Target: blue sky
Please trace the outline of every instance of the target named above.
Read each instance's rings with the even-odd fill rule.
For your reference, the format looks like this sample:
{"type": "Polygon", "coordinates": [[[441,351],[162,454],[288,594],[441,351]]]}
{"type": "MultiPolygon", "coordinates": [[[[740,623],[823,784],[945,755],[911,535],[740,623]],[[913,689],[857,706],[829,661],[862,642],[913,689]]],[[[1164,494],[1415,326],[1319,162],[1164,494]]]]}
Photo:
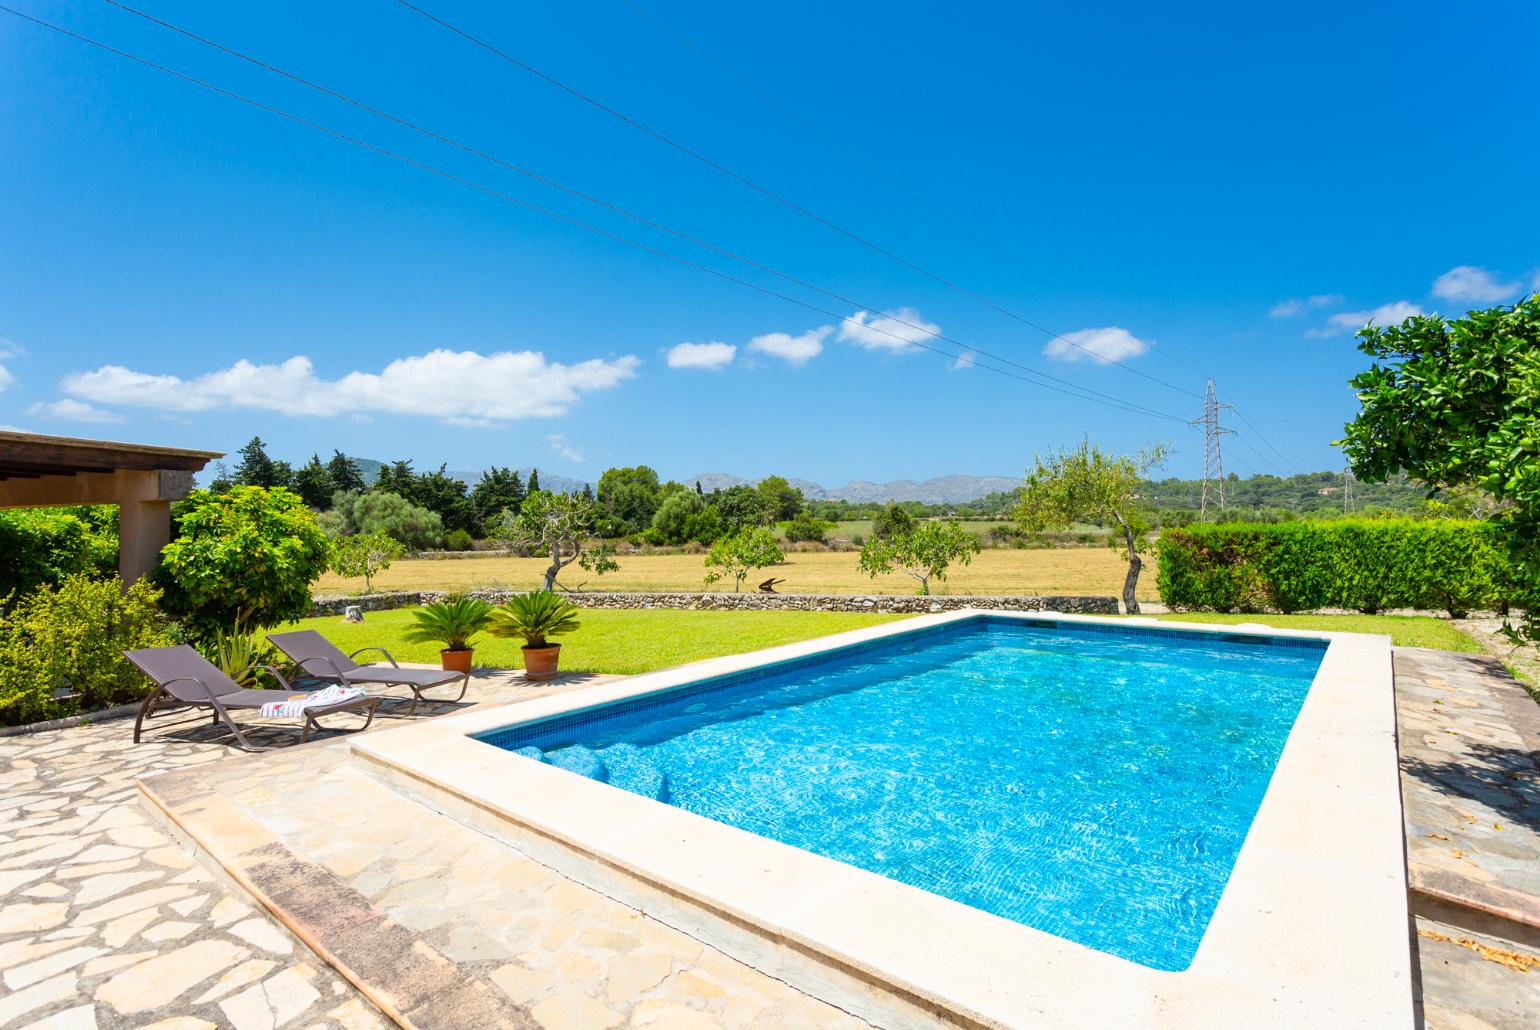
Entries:
{"type": "Polygon", "coordinates": [[[785,208],[388,1],[220,5],[144,0],[141,10],[857,302],[844,304],[711,254],[360,112],[98,2],[6,1],[26,12],[490,187],[806,300],[834,318],[620,245],[0,13],[0,425],[232,451],[257,432],[284,458],[331,450],[433,466],[531,465],[590,479],[609,465],[648,462],[670,477],[710,470],[844,480],[1020,472],[1035,451],[1089,437],[1116,450],[1170,440],[1173,474],[1198,473],[1203,441],[1181,422],[1098,405],[926,351],[871,326],[950,352],[971,348],[1182,420],[1199,414],[1204,373],[1242,413],[1226,464],[1240,473],[1339,467],[1331,442],[1356,407],[1345,382],[1361,365],[1349,329],[1373,312],[1457,311],[1515,297],[1540,282],[1540,215],[1533,203],[1540,91],[1532,49],[1540,18],[1534,3],[965,5],[788,3],[756,7],[647,0],[489,8],[462,0],[420,0],[433,13],[975,295],[1081,345],[1074,348],[785,208]]]}

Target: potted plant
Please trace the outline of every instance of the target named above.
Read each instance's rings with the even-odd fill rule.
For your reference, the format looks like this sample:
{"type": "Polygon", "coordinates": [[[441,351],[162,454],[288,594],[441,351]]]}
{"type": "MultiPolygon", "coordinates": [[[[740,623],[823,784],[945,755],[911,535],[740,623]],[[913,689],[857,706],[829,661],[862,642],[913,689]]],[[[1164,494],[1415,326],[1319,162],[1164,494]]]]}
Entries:
{"type": "Polygon", "coordinates": [[[408,642],[438,642],[443,644],[440,654],[443,670],[470,673],[474,650],[470,642],[474,635],[487,627],[493,606],[477,598],[468,596],[454,596],[441,601],[421,606],[412,612],[414,623],[403,635],[408,642]]]}
{"type": "Polygon", "coordinates": [[[488,631],[494,636],[523,639],[525,643],[522,648],[527,681],[552,680],[557,674],[561,644],[550,642],[550,638],[578,630],[577,606],[550,591],[535,591],[511,597],[508,602],[491,613],[488,631]]]}

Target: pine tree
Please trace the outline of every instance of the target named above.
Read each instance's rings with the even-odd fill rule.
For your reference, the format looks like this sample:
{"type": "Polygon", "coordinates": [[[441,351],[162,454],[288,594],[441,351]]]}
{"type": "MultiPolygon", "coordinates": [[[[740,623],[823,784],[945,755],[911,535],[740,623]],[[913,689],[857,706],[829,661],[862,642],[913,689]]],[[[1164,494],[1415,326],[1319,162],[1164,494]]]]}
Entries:
{"type": "Polygon", "coordinates": [[[330,480],[330,488],[332,492],[363,492],[367,485],[357,464],[339,450],[334,450],[334,455],[325,466],[330,480]]]}
{"type": "Polygon", "coordinates": [[[259,436],[255,436],[239,452],[241,460],[236,469],[233,482],[237,484],[269,488],[288,485],[289,469],[286,463],[275,463],[266,453],[264,443],[259,436]]]}
{"type": "Polygon", "coordinates": [[[530,494],[538,493],[541,489],[539,483],[538,468],[532,468],[529,479],[528,488],[527,492],[530,494]]]}
{"type": "Polygon", "coordinates": [[[313,454],[312,458],[293,476],[293,487],[307,506],[317,510],[326,510],[330,508],[333,489],[331,477],[317,455],[313,454]]]}

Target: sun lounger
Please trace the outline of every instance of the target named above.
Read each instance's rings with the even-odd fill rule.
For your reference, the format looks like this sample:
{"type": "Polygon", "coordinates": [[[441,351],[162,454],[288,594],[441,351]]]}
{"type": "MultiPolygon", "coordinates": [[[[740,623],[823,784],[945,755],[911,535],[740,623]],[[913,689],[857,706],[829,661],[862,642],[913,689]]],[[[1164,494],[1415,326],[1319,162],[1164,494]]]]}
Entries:
{"type": "Polygon", "coordinates": [[[267,635],[267,639],[289,659],[311,676],[345,685],[354,685],[366,683],[408,687],[413,693],[412,703],[407,714],[411,715],[423,697],[424,690],[460,681],[461,690],[453,702],[462,700],[468,688],[469,674],[436,669],[401,668],[392,656],[382,647],[366,647],[347,655],[314,629],[267,635]],[[361,665],[355,661],[357,655],[369,651],[378,651],[390,665],[361,665]]]}
{"type": "MultiPolygon", "coordinates": [[[[191,647],[175,646],[124,651],[123,655],[155,683],[156,688],[141,707],[134,729],[134,743],[140,743],[144,721],[169,698],[186,705],[212,709],[214,724],[225,723],[243,749],[254,751],[267,750],[250,743],[231,715],[232,710],[252,710],[291,698],[292,687],[277,670],[267,666],[258,667],[273,677],[281,687],[281,691],[243,688],[191,647]]],[[[317,718],[339,712],[367,713],[366,728],[371,724],[380,699],[366,695],[327,705],[310,705],[303,708],[302,742],[307,740],[312,729],[320,726],[317,718]]]]}

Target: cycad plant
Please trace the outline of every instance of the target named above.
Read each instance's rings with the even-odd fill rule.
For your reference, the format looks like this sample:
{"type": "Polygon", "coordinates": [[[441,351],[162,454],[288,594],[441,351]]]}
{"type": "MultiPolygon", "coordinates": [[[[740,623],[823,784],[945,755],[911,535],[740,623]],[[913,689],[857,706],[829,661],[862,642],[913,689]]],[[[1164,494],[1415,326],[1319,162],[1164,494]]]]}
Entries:
{"type": "Polygon", "coordinates": [[[407,628],[403,638],[415,643],[436,642],[443,644],[443,651],[469,651],[473,636],[487,627],[494,606],[476,597],[460,596],[422,606],[411,612],[415,624],[407,628]]]}
{"type": "Polygon", "coordinates": [[[505,638],[522,638],[528,648],[546,648],[550,638],[573,632],[580,628],[577,606],[551,591],[536,591],[512,596],[505,604],[495,609],[491,614],[488,630],[492,635],[505,638]]]}

